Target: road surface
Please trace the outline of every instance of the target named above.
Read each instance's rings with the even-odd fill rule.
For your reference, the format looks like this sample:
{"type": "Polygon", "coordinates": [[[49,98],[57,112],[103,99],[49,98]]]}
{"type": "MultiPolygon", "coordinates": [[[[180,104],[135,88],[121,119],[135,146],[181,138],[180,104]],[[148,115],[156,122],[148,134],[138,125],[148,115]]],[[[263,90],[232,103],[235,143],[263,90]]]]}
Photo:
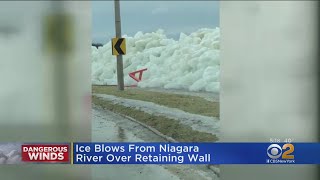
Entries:
{"type": "MultiPolygon", "coordinates": [[[[214,173],[203,165],[194,166],[190,165],[94,165],[92,168],[92,175],[94,180],[116,179],[123,180],[121,179],[139,180],[143,179],[162,180],[176,180],[180,179],[193,180],[203,180],[218,179],[214,173]]],[[[93,118],[92,125],[92,141],[97,142],[165,142],[162,138],[142,126],[120,116],[110,111],[102,109],[93,105],[92,114],[93,118]]]]}

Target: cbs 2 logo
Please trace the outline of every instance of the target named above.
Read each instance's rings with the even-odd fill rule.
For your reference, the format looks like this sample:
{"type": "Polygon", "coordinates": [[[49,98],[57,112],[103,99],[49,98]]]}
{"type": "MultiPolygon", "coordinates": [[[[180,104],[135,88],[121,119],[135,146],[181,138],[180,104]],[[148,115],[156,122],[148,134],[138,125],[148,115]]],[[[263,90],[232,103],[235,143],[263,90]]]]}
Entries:
{"type": "Polygon", "coordinates": [[[282,159],[294,159],[294,155],[291,154],[294,152],[294,145],[292,144],[285,144],[281,147],[277,144],[272,144],[268,147],[267,152],[268,156],[273,159],[276,159],[280,157],[280,155],[282,159]],[[286,151],[283,151],[284,150],[286,151]]]}

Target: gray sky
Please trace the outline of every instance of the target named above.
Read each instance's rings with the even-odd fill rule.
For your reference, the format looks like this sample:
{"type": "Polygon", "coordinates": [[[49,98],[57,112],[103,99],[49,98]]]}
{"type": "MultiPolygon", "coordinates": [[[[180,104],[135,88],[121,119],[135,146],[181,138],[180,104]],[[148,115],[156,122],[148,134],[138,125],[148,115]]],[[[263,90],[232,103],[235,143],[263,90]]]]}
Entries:
{"type": "MultiPolygon", "coordinates": [[[[195,31],[200,28],[214,28],[219,26],[219,1],[151,1],[153,2],[145,1],[120,1],[121,11],[122,33],[131,36],[135,35],[138,31],[147,32],[152,32],[161,29],[165,30],[167,36],[175,39],[179,37],[180,32],[188,33],[195,31]]],[[[105,43],[115,36],[114,23],[114,2],[111,0],[109,1],[92,1],[92,25],[93,23],[92,36],[93,42],[98,42],[105,43]]]]}

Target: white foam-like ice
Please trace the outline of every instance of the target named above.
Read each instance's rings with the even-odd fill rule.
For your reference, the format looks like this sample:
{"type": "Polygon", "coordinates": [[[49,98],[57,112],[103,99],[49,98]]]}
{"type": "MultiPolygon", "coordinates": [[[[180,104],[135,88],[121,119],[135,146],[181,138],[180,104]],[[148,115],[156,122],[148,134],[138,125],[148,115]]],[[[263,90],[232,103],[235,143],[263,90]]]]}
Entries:
{"type": "MultiPolygon", "coordinates": [[[[183,89],[191,91],[198,91],[219,92],[220,85],[219,80],[220,67],[219,54],[219,46],[220,28],[212,29],[203,28],[188,35],[181,33],[178,41],[167,38],[163,30],[159,30],[151,33],[145,33],[139,32],[133,37],[127,37],[127,54],[123,56],[124,66],[125,84],[128,85],[136,84],[136,82],[128,76],[128,73],[145,68],[149,69],[144,72],[142,81],[138,83],[138,87],[147,88],[183,89]]],[[[92,46],[92,84],[104,84],[113,85],[117,84],[116,71],[116,58],[112,54],[111,41],[98,49],[92,46]]]]}
{"type": "Polygon", "coordinates": [[[18,164],[22,163],[21,158],[21,143],[0,143],[0,165],[3,164],[18,164]]]}

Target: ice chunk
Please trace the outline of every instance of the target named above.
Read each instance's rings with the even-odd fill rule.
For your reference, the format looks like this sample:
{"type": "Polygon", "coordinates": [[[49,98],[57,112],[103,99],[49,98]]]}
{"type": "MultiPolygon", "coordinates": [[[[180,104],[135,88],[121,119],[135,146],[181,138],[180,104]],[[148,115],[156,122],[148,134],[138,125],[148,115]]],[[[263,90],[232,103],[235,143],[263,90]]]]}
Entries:
{"type": "MultiPolygon", "coordinates": [[[[125,85],[137,84],[127,75],[131,72],[145,68],[149,68],[144,73],[142,81],[137,86],[147,88],[152,88],[183,89],[191,91],[201,91],[218,92],[220,87],[219,78],[220,71],[219,48],[220,28],[213,29],[203,28],[188,35],[182,32],[178,41],[166,37],[164,30],[160,30],[150,33],[137,32],[133,37],[127,37],[127,54],[123,56],[124,64],[125,85]]],[[[116,58],[112,55],[111,42],[109,42],[98,49],[92,47],[92,84],[117,84],[116,67],[116,58]]]]}

